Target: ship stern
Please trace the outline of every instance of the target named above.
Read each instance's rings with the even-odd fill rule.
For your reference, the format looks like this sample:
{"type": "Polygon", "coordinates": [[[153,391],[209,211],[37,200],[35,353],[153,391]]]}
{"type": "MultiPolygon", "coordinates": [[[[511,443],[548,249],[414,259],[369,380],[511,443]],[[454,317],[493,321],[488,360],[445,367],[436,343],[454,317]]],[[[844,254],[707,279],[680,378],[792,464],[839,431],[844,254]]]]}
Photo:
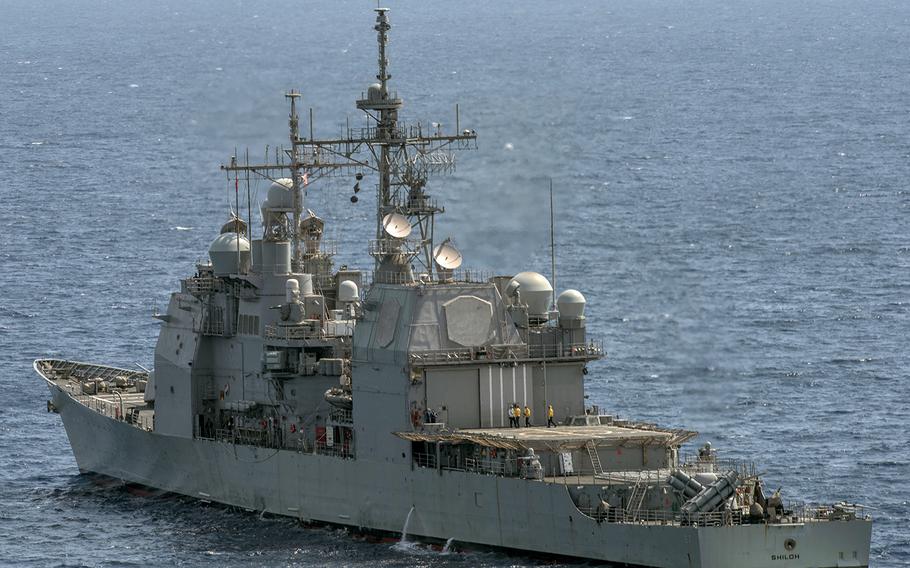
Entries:
{"type": "Polygon", "coordinates": [[[699,528],[698,534],[699,553],[703,568],[762,568],[778,566],[790,568],[864,568],[869,566],[869,559],[872,523],[867,517],[854,519],[783,524],[763,524],[699,528]]]}

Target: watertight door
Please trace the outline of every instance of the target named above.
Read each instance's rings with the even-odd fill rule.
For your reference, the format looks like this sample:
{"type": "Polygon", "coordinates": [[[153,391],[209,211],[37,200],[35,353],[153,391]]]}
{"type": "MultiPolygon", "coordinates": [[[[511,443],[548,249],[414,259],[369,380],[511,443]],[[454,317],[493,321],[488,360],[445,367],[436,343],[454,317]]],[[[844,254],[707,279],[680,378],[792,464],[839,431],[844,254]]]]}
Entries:
{"type": "Polygon", "coordinates": [[[480,428],[480,402],[478,369],[428,370],[426,376],[426,402],[427,408],[437,411],[439,422],[445,422],[448,427],[465,428],[480,428]]]}

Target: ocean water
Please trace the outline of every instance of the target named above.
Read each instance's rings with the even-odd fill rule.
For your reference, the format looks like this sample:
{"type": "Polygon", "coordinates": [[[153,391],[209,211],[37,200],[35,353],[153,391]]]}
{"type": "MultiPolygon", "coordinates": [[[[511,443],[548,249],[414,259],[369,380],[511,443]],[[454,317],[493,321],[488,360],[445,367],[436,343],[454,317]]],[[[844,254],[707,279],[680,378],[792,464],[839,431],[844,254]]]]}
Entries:
{"type": "MultiPolygon", "coordinates": [[[[697,430],[726,456],[753,460],[785,497],[815,502],[845,500],[867,504],[874,516],[873,566],[910,566],[910,367],[907,346],[910,318],[910,4],[893,0],[722,1],[484,2],[392,2],[391,72],[409,118],[454,125],[454,104],[459,103],[461,125],[478,131],[478,149],[461,154],[457,172],[430,185],[446,206],[437,234],[452,236],[471,267],[509,273],[529,268],[549,273],[547,186],[551,177],[557,192],[557,288],[578,287],[587,297],[589,334],[604,339],[609,355],[587,375],[590,401],[613,413],[697,430]]],[[[45,413],[46,392],[30,367],[34,357],[54,356],[126,366],[151,364],[157,327],[150,315],[203,256],[225,217],[234,189],[217,166],[247,148],[255,161],[286,140],[285,90],[298,87],[314,113],[316,135],[336,135],[346,119],[360,121],[353,102],[373,79],[375,60],[372,1],[179,2],[4,0],[0,8],[0,564],[15,566],[277,565],[298,566],[508,566],[538,563],[532,558],[392,544],[169,496],[137,495],[78,473],[58,416],[45,413]]],[[[352,206],[348,179],[314,184],[307,200],[340,244],[338,263],[366,267],[373,195],[352,206]]]]}

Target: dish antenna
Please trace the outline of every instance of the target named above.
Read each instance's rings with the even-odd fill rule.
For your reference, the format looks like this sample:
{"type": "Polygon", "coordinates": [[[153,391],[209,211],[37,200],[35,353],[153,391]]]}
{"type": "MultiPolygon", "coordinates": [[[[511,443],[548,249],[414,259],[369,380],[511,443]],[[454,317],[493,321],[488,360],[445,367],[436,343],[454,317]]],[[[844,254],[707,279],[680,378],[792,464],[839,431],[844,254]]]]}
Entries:
{"type": "Polygon", "coordinates": [[[396,213],[390,213],[385,216],[382,223],[383,229],[389,236],[399,239],[403,239],[409,236],[412,230],[411,224],[406,216],[396,213]]]}
{"type": "Polygon", "coordinates": [[[451,244],[451,240],[448,238],[442,243],[435,247],[433,252],[434,260],[440,268],[451,270],[458,268],[463,263],[463,257],[461,253],[455,246],[451,244]]]}
{"type": "Polygon", "coordinates": [[[451,281],[454,269],[458,268],[463,263],[463,257],[460,251],[451,243],[451,239],[447,238],[433,249],[433,256],[439,277],[441,281],[451,281]]]}

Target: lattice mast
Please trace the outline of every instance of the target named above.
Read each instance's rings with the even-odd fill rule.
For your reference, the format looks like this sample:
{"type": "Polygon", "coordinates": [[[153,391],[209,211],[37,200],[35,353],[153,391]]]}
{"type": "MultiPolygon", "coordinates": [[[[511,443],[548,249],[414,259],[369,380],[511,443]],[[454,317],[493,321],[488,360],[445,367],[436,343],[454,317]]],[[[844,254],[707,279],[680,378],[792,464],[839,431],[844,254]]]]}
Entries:
{"type": "Polygon", "coordinates": [[[410,268],[411,261],[417,259],[428,273],[433,271],[434,215],[445,211],[425,191],[428,177],[433,174],[452,172],[455,166],[453,149],[472,149],[477,138],[473,130],[460,130],[460,121],[456,105],[456,134],[443,134],[441,125],[433,123],[432,128],[420,124],[410,125],[399,122],[399,111],[405,102],[389,89],[388,33],[391,28],[387,8],[376,8],[376,25],[378,48],[377,82],[369,86],[365,95],[355,105],[367,115],[367,126],[359,129],[347,127],[344,135],[336,139],[316,139],[313,135],[312,113],[310,119],[310,136],[302,138],[299,133],[296,100],[300,95],[292,90],[287,96],[290,102],[290,125],[292,149],[286,152],[290,164],[232,165],[221,168],[229,171],[242,170],[271,178],[270,171],[291,170],[294,199],[293,261],[296,269],[301,265],[300,234],[300,217],[305,205],[302,191],[305,178],[310,183],[322,177],[337,175],[357,175],[356,192],[365,171],[374,171],[378,175],[375,238],[370,244],[370,252],[376,260],[374,282],[406,282],[413,278],[410,268]],[[387,231],[391,215],[404,216],[416,233],[402,238],[400,233],[387,231]],[[359,157],[365,149],[370,156],[359,157]]]}

